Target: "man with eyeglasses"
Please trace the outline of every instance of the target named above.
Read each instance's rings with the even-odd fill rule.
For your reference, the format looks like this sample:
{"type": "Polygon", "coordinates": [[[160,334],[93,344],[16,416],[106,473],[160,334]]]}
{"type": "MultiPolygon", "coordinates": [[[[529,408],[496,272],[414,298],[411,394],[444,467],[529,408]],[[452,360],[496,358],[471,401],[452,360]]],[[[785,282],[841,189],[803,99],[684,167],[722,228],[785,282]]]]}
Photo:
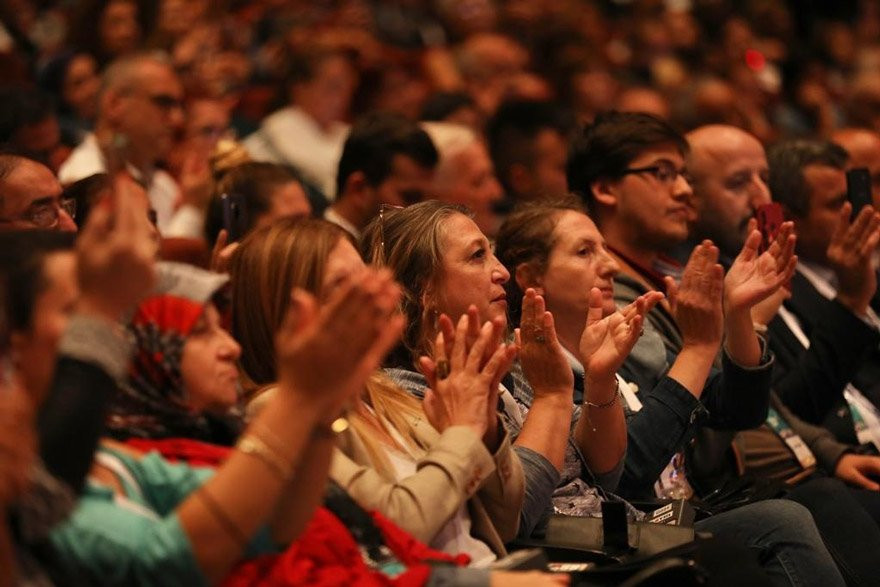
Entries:
{"type": "Polygon", "coordinates": [[[183,88],[176,74],[168,64],[149,54],[138,54],[120,58],[112,63],[104,73],[99,101],[99,112],[94,131],[75,149],[59,171],[59,178],[64,186],[97,173],[113,172],[123,166],[147,191],[151,205],[156,213],[159,231],[165,236],[179,235],[181,229],[175,227],[175,222],[187,223],[193,212],[188,205],[175,210],[180,194],[180,188],[172,176],[157,166],[167,157],[184,122],[182,106],[183,88]]]}
{"type": "Polygon", "coordinates": [[[0,155],[0,230],[46,229],[76,232],[76,226],[73,219],[75,212],[75,200],[62,200],[62,187],[49,168],[35,161],[14,155],[0,155]]]}
{"type": "MultiPolygon", "coordinates": [[[[646,488],[664,496],[713,498],[711,485],[693,475],[696,463],[702,471],[722,472],[729,469],[728,454],[718,448],[727,448],[735,431],[756,427],[767,414],[773,359],[765,340],[754,331],[751,316],[754,305],[734,306],[731,291],[738,282],[724,280],[723,299],[710,300],[708,291],[681,283],[677,288],[680,307],[689,288],[689,305],[710,304],[715,311],[702,310],[703,320],[679,325],[677,318],[682,315],[666,302],[657,305],[646,317],[644,334],[621,369],[627,379],[638,382],[633,401],[626,396],[628,448],[618,494],[633,497],[648,497],[646,488]],[[722,348],[693,339],[693,332],[710,329],[719,312],[723,315],[724,332],[722,348]],[[671,450],[678,452],[657,478],[653,473],[664,467],[658,458],[671,450]],[[680,384],[672,387],[656,385],[664,375],[680,384]],[[698,371],[706,384],[695,386],[693,377],[698,371]]],[[[617,304],[628,303],[652,288],[672,293],[668,279],[680,272],[680,265],[666,254],[687,240],[690,226],[697,219],[691,180],[686,165],[691,150],[685,138],[663,120],[644,113],[611,113],[602,115],[575,140],[569,153],[568,180],[570,188],[579,192],[620,263],[621,271],[615,278],[614,293],[617,304]]],[[[781,510],[782,519],[749,520],[747,508],[734,507],[721,516],[713,515],[701,522],[715,534],[737,538],[767,556],[759,537],[776,524],[789,526],[781,510]]],[[[854,519],[861,510],[839,483],[821,487],[830,504],[826,516],[816,516],[816,527],[835,550],[853,545],[844,533],[828,531],[843,518],[854,519]]],[[[762,499],[761,492],[742,492],[743,485],[734,481],[716,493],[729,496],[722,503],[707,502],[721,509],[762,499]]],[[[738,231],[741,213],[734,218],[738,231]]],[[[765,490],[764,498],[776,494],[765,490]]]]}

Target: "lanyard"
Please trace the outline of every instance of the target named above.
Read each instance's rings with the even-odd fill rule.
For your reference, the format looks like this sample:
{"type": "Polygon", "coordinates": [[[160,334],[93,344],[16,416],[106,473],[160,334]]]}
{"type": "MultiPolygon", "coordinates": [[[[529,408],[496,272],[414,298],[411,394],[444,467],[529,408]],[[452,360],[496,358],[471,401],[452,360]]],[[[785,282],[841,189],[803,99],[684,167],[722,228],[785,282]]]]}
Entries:
{"type": "MultiPolygon", "coordinates": [[[[880,451],[880,414],[875,406],[852,384],[848,383],[844,391],[844,396],[852,416],[857,437],[860,444],[871,443],[880,451]]],[[[807,350],[810,346],[810,341],[802,329],[798,318],[791,312],[782,305],[777,313],[792,333],[807,350]]],[[[831,299],[828,294],[835,295],[828,284],[819,280],[812,272],[805,272],[800,265],[799,269],[823,297],[831,299]]]]}
{"type": "Polygon", "coordinates": [[[794,432],[786,420],[771,406],[768,411],[768,415],[766,423],[788,447],[798,461],[802,468],[807,469],[814,467],[817,461],[813,453],[798,434],[794,432]]]}

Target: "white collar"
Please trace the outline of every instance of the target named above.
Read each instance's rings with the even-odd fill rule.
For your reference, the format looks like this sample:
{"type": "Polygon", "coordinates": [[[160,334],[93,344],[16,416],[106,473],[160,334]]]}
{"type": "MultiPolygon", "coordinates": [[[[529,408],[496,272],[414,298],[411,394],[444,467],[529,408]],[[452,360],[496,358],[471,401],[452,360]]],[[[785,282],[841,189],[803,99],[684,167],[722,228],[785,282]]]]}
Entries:
{"type": "Polygon", "coordinates": [[[797,271],[801,273],[821,295],[827,299],[832,299],[837,295],[836,286],[836,277],[832,269],[813,263],[807,261],[799,260],[797,264],[797,271]]]}
{"type": "Polygon", "coordinates": [[[335,211],[332,207],[328,207],[324,212],[324,219],[337,225],[344,229],[354,237],[356,241],[360,241],[361,234],[360,230],[353,224],[335,211]]]}

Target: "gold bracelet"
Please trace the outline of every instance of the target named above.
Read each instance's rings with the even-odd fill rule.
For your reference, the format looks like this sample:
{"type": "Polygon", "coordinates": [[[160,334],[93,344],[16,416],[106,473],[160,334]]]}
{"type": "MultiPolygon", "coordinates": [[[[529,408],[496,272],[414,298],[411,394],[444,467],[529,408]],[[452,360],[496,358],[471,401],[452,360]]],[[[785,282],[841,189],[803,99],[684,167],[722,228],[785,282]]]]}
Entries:
{"type": "Polygon", "coordinates": [[[255,457],[262,462],[285,483],[289,481],[293,475],[293,469],[290,463],[288,462],[274,450],[267,445],[263,440],[251,432],[241,437],[236,445],[237,449],[244,454],[255,457]]]}
{"type": "Polygon", "coordinates": [[[247,545],[249,541],[247,537],[228,515],[221,506],[210,494],[203,485],[195,493],[205,507],[233,540],[243,549],[247,545]]]}

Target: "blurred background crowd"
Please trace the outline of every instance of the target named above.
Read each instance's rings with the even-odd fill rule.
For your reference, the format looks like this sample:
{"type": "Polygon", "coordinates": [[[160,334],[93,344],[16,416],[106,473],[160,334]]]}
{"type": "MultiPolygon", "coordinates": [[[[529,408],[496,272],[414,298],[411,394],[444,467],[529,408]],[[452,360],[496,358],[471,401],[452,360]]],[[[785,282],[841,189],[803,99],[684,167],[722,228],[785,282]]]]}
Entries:
{"type": "MultiPolygon", "coordinates": [[[[162,154],[162,165],[180,180],[187,153],[208,153],[221,136],[249,137],[273,111],[294,104],[311,118],[331,149],[340,147],[346,126],[372,110],[393,111],[413,120],[440,120],[464,123],[480,134],[503,101],[518,98],[554,100],[561,128],[574,128],[607,109],[651,112],[668,119],[684,131],[709,123],[727,123],[746,129],[766,143],[792,135],[825,135],[842,126],[880,127],[880,3],[870,0],[839,2],[760,0],[737,2],[721,0],[448,0],[318,1],[96,0],[71,1],[3,0],[0,33],[0,141],[57,169],[95,124],[102,72],[114,58],[144,50],[163,51],[182,83],[184,115],[172,124],[176,146],[162,154]]],[[[321,162],[322,142],[308,161],[291,161],[318,193],[333,199],[336,162],[321,162]]],[[[560,178],[565,151],[558,145],[560,178]]]]}

